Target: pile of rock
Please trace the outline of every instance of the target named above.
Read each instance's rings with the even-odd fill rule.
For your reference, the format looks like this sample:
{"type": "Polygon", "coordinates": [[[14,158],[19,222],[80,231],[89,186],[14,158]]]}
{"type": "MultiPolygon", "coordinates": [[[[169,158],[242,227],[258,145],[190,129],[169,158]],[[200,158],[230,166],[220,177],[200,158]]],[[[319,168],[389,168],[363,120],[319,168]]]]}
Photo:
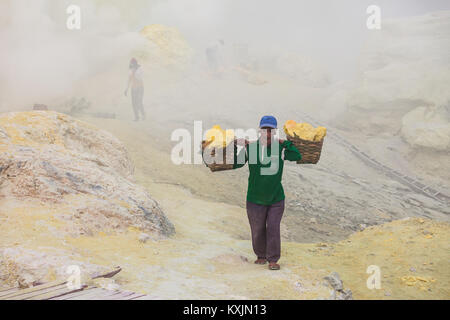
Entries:
{"type": "Polygon", "coordinates": [[[52,281],[56,278],[66,277],[66,267],[73,264],[81,267],[84,274],[103,271],[104,267],[86,263],[66,246],[66,239],[71,238],[111,235],[137,230],[144,232],[155,240],[167,237],[175,233],[174,226],[144,188],[134,183],[133,178],[134,168],[123,144],[111,134],[63,114],[51,111],[31,111],[0,114],[0,244],[0,286],[28,286],[36,283],[52,281]]]}

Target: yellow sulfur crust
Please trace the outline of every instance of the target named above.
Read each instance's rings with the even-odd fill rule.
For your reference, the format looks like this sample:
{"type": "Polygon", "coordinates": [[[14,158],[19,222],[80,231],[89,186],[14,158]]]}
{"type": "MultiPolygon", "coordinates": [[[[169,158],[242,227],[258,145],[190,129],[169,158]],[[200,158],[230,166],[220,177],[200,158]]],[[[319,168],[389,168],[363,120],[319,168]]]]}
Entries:
{"type": "Polygon", "coordinates": [[[315,128],[308,123],[297,123],[293,120],[288,120],[284,125],[284,130],[287,135],[293,137],[298,137],[305,140],[311,141],[315,141],[317,142],[322,140],[326,135],[326,128],[321,126],[315,128]]]}
{"type": "Polygon", "coordinates": [[[225,130],[221,129],[220,125],[215,125],[215,126],[206,132],[206,142],[208,143],[208,147],[225,147],[229,144],[235,139],[234,130],[229,129],[225,130]]]}

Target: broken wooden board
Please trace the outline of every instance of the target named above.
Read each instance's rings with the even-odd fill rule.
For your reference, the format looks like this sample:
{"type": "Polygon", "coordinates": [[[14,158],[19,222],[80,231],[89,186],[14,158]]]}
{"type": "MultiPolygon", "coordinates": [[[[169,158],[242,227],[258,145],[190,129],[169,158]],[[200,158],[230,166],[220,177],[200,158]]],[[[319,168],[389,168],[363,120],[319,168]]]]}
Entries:
{"type": "Polygon", "coordinates": [[[156,297],[130,291],[123,291],[119,290],[113,291],[101,288],[84,286],[78,289],[74,288],[68,288],[66,282],[58,284],[55,282],[20,290],[19,288],[14,288],[3,291],[4,295],[0,296],[0,300],[133,300],[137,299],[142,300],[155,300],[156,297]]]}
{"type": "Polygon", "coordinates": [[[55,281],[48,283],[28,288],[19,290],[16,291],[0,297],[0,300],[6,300],[17,297],[22,296],[32,295],[37,293],[40,291],[45,290],[49,288],[60,286],[66,284],[66,281],[55,281]]]}
{"type": "MultiPolygon", "coordinates": [[[[48,283],[39,285],[24,289],[16,288],[8,288],[0,290],[0,300],[133,300],[137,299],[142,300],[156,300],[156,297],[130,291],[122,290],[107,290],[93,286],[83,285],[79,288],[75,288],[69,287],[67,281],[55,281],[48,283]]],[[[111,278],[122,270],[120,267],[116,267],[113,271],[98,275],[93,276],[92,279],[103,278],[111,278]]]]}

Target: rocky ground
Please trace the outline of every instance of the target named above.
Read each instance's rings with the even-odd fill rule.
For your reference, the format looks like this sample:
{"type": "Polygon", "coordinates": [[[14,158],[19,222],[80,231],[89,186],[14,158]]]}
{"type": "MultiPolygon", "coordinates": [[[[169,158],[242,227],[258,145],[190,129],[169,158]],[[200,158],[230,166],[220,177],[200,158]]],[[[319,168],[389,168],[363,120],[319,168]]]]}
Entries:
{"type": "MultiPolygon", "coordinates": [[[[104,286],[118,287],[152,294],[165,299],[319,299],[350,298],[350,291],[355,299],[448,298],[448,245],[449,223],[422,218],[430,213],[434,219],[446,219],[439,205],[417,196],[358,164],[350,168],[344,165],[347,161],[336,146],[328,146],[319,167],[288,165],[284,174],[288,205],[283,222],[282,269],[278,272],[269,271],[266,267],[254,265],[248,223],[243,206],[246,184],[247,168],[229,172],[212,173],[202,165],[174,165],[171,161],[166,135],[152,135],[147,122],[135,123],[119,120],[84,118],[88,122],[113,133],[125,146],[130,159],[135,167],[134,176],[135,184],[146,191],[174,227],[175,233],[167,238],[155,238],[145,225],[126,225],[122,230],[113,230],[104,225],[85,234],[67,232],[73,202],[49,203],[43,199],[18,202],[6,196],[11,177],[3,176],[0,218],[2,251],[0,267],[1,286],[53,280],[62,277],[66,265],[80,265],[85,277],[120,265],[124,270],[104,286]],[[367,268],[372,264],[381,269],[381,290],[367,289],[367,268]],[[392,207],[398,200],[400,213],[396,216],[392,207]],[[343,282],[343,287],[333,272],[337,272],[343,282]],[[415,215],[421,218],[404,218],[415,215]]],[[[72,190],[66,197],[87,197],[72,190]]],[[[8,124],[2,123],[3,132],[8,132],[8,124]]]]}
{"type": "MultiPolygon", "coordinates": [[[[167,219],[156,201],[151,198],[145,189],[133,182],[134,167],[124,146],[111,134],[62,114],[49,111],[4,113],[0,117],[0,196],[2,216],[1,225],[6,228],[2,232],[2,255],[18,258],[23,263],[27,261],[36,264],[36,275],[12,272],[3,273],[2,277],[5,282],[10,283],[15,281],[32,283],[44,280],[48,268],[43,267],[47,263],[53,267],[72,256],[67,252],[57,252],[55,257],[49,256],[48,259],[40,252],[31,251],[22,247],[12,248],[7,245],[13,239],[21,245],[34,240],[34,233],[42,233],[54,241],[64,241],[66,236],[75,237],[85,235],[93,235],[99,232],[125,232],[130,228],[139,228],[156,238],[169,236],[174,233],[174,227],[167,219]]],[[[65,272],[59,268],[56,272],[60,275],[65,272]]]]}
{"type": "Polygon", "coordinates": [[[122,95],[127,74],[125,58],[109,65],[108,69],[74,84],[71,97],[65,95],[48,102],[49,109],[72,113],[73,117],[57,112],[8,112],[19,108],[1,100],[0,129],[0,288],[12,286],[24,287],[65,277],[68,265],[80,265],[84,280],[118,266],[124,269],[113,279],[100,284],[109,288],[122,288],[150,294],[165,299],[369,299],[448,299],[450,295],[449,205],[432,199],[392,179],[361,161],[348,150],[326,136],[320,162],[316,166],[286,163],[283,180],[286,196],[286,208],[282,222],[282,269],[276,273],[254,264],[245,205],[248,168],[212,173],[202,164],[175,165],[170,158],[175,143],[170,136],[177,129],[186,129],[193,135],[194,121],[202,121],[203,131],[217,124],[226,129],[255,129],[262,115],[271,114],[277,117],[280,129],[285,121],[307,122],[303,114],[309,114],[374,158],[400,172],[448,193],[450,177],[449,145],[448,68],[449,11],[385,22],[383,28],[369,39],[360,57],[356,82],[331,81],[325,71],[301,56],[282,55],[274,68],[262,68],[255,73],[227,66],[218,77],[211,76],[201,66],[188,63],[191,54],[178,56],[185,63],[164,60],[189,49],[173,28],[174,39],[167,42],[162,33],[148,34],[150,47],[138,53],[144,67],[146,121],[133,122],[129,98],[122,95]],[[380,269],[381,289],[368,290],[367,280],[373,267],[380,269]],[[161,52],[151,42],[168,44],[161,52]],[[157,54],[146,62],[145,54],[157,54]]]}
{"type": "MultiPolygon", "coordinates": [[[[287,198],[287,205],[284,218],[285,239],[301,242],[338,241],[363,228],[410,216],[424,217],[449,222],[449,209],[447,205],[425,196],[396,181],[358,159],[347,149],[326,138],[321,158],[317,165],[299,165],[287,162],[283,182],[287,198]]],[[[173,165],[170,158],[171,150],[176,143],[170,140],[171,132],[178,128],[185,128],[192,132],[194,120],[202,119],[202,110],[190,110],[187,117],[184,110],[176,111],[179,106],[175,103],[173,111],[161,116],[158,107],[150,111],[158,115],[158,120],[117,127],[113,121],[104,120],[101,125],[106,129],[116,133],[122,141],[127,141],[127,146],[145,172],[151,174],[154,180],[183,186],[199,197],[245,207],[245,196],[248,174],[247,168],[226,172],[211,173],[204,165],[173,165]],[[140,154],[143,145],[153,150],[144,160],[140,154]]],[[[334,131],[342,135],[359,148],[389,166],[411,176],[428,180],[418,170],[407,170],[401,162],[410,163],[397,149],[389,150],[386,139],[392,142],[392,138],[371,138],[361,133],[357,135],[350,131],[346,131],[333,127],[334,131]]],[[[253,127],[252,122],[257,122],[251,110],[242,109],[237,118],[235,108],[217,110],[216,118],[228,119],[227,128],[242,128],[247,129],[253,127]]],[[[295,117],[298,108],[293,107],[291,111],[276,111],[280,123],[289,116],[295,117]]],[[[262,104],[260,113],[270,112],[269,106],[262,104]]],[[[300,111],[314,113],[314,109],[302,109],[300,111]]],[[[205,119],[204,128],[211,120],[205,119]]]]}

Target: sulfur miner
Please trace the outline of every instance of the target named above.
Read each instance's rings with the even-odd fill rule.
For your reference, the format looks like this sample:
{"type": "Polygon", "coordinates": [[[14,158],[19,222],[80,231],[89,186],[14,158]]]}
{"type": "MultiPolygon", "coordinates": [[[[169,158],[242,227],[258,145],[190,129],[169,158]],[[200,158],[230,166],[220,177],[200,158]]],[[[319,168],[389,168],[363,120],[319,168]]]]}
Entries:
{"type": "Polygon", "coordinates": [[[225,146],[234,140],[234,144],[244,147],[237,153],[233,154],[233,169],[239,169],[248,164],[249,175],[246,202],[247,214],[251,230],[252,246],[256,257],[255,264],[263,265],[267,263],[270,270],[279,270],[281,266],[277,263],[281,256],[281,242],[280,225],[285,206],[285,193],[281,182],[283,173],[284,161],[300,161],[302,157],[300,152],[291,141],[276,138],[277,120],[272,116],[265,116],[260,119],[258,140],[250,142],[245,139],[234,139],[234,132],[227,130],[223,130],[218,126],[214,126],[207,134],[207,138],[213,146],[225,146]]]}

